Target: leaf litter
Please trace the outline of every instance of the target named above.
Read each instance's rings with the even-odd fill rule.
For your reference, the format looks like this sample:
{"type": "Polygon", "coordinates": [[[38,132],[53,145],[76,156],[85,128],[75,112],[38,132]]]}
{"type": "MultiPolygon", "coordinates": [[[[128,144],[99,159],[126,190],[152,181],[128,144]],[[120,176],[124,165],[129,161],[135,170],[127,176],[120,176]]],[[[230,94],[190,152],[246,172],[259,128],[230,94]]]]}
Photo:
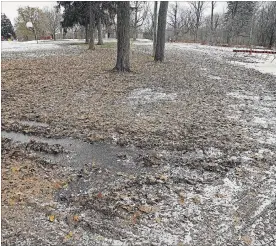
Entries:
{"type": "Polygon", "coordinates": [[[274,104],[275,77],[242,67],[232,66],[222,60],[214,59],[210,56],[200,57],[196,50],[178,50],[168,46],[166,63],[154,64],[150,55],[151,47],[147,44],[134,46],[131,54],[132,68],[136,73],[120,74],[107,72],[115,65],[115,49],[99,49],[90,53],[75,45],[73,53],[67,45],[59,51],[59,56],[53,51],[42,51],[48,56],[26,56],[17,52],[16,61],[10,54],[2,59],[2,131],[22,133],[39,138],[60,139],[70,137],[94,145],[100,142],[122,147],[115,159],[126,161],[118,163],[120,170],[115,172],[110,167],[92,159],[78,168],[68,165],[69,161],[62,164],[50,164],[40,155],[41,151],[51,152],[52,145],[41,145],[40,141],[23,144],[2,137],[2,219],[3,223],[2,240],[9,244],[34,245],[126,245],[134,244],[173,245],[199,245],[204,241],[208,245],[237,245],[243,243],[261,242],[262,239],[254,228],[264,231],[269,239],[275,229],[259,229],[259,218],[264,218],[273,225],[273,212],[270,208],[275,200],[270,192],[275,188],[275,144],[272,140],[275,135],[275,124],[269,124],[263,129],[264,122],[275,116],[274,104]],[[125,148],[135,148],[138,156],[131,161],[125,148]],[[237,227],[233,219],[237,213],[243,222],[237,227]],[[127,168],[130,163],[136,167],[137,172],[132,172],[127,168]],[[251,193],[252,186],[262,196],[257,197],[251,193]],[[43,123],[26,125],[26,121],[43,123]],[[198,69],[204,63],[208,70],[198,69]],[[233,117],[238,109],[241,117],[233,117]],[[212,76],[208,76],[207,71],[212,71],[212,76]],[[248,103],[248,99],[252,99],[254,103],[248,103]]]}

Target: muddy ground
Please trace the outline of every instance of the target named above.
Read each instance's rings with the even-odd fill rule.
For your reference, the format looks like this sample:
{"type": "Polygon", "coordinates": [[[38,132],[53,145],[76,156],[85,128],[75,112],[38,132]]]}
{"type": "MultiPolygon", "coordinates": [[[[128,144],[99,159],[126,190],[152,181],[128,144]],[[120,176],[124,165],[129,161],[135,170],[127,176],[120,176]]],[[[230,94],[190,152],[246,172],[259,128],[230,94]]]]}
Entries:
{"type": "Polygon", "coordinates": [[[120,74],[112,72],[116,56],[115,43],[88,52],[85,45],[67,45],[60,43],[58,49],[2,53],[2,245],[194,245],[276,245],[275,193],[276,189],[276,77],[232,64],[233,57],[208,53],[201,50],[182,48],[169,43],[166,47],[166,60],[163,64],[153,62],[150,44],[132,43],[131,61],[132,73],[120,74]]]}

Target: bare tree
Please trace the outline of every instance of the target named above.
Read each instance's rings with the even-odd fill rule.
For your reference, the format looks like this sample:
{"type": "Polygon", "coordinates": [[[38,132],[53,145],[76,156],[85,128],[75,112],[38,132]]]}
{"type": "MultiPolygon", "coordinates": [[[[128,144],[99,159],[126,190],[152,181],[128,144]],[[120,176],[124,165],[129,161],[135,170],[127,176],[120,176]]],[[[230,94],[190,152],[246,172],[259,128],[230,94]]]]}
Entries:
{"type": "Polygon", "coordinates": [[[250,27],[252,23],[252,18],[255,12],[255,10],[256,2],[252,1],[242,1],[238,2],[234,1],[229,1],[231,2],[227,2],[227,11],[225,15],[225,19],[226,25],[225,29],[226,35],[226,40],[229,45],[233,40],[233,38],[236,38],[236,43],[238,38],[242,38],[246,40],[250,39],[250,27]]]}
{"type": "Polygon", "coordinates": [[[89,23],[90,35],[89,48],[87,49],[91,50],[95,50],[94,36],[95,22],[95,15],[93,9],[93,2],[89,2],[89,17],[90,21],[89,23]]]}
{"type": "Polygon", "coordinates": [[[48,28],[52,35],[54,40],[56,40],[56,36],[55,34],[60,28],[61,17],[61,13],[60,13],[58,8],[55,7],[51,9],[45,8],[44,11],[45,15],[47,19],[47,24],[48,28]]]}
{"type": "Polygon", "coordinates": [[[158,22],[157,39],[156,48],[154,60],[157,61],[161,61],[161,63],[164,59],[165,41],[166,22],[168,6],[168,1],[163,1],[159,3],[161,4],[160,5],[158,18],[158,22]]]}
{"type": "Polygon", "coordinates": [[[190,29],[191,21],[191,12],[187,11],[185,11],[179,7],[178,3],[176,2],[172,4],[171,3],[168,13],[168,23],[173,29],[173,40],[176,41],[177,41],[180,36],[185,34],[189,32],[191,28],[190,29]]]}
{"type": "Polygon", "coordinates": [[[134,4],[134,6],[131,6],[132,14],[133,15],[131,19],[131,26],[133,29],[133,40],[135,40],[137,39],[137,35],[138,29],[139,28],[143,25],[144,22],[147,17],[149,11],[149,7],[147,2],[143,1],[136,1],[132,4],[134,4]]]}
{"type": "Polygon", "coordinates": [[[17,36],[25,39],[28,40],[31,38],[35,38],[35,40],[37,40],[39,36],[43,36],[46,34],[47,26],[47,19],[44,12],[41,9],[37,8],[33,8],[28,6],[23,8],[23,7],[18,8],[18,16],[15,21],[15,28],[17,36]],[[27,21],[28,22],[32,22],[33,26],[30,31],[26,26],[27,21]]]}
{"type": "Polygon", "coordinates": [[[124,1],[122,2],[118,2],[117,15],[117,60],[115,68],[113,70],[119,71],[121,72],[130,71],[130,64],[129,60],[130,50],[130,2],[124,1]]]}
{"type": "Polygon", "coordinates": [[[179,22],[178,18],[179,14],[179,9],[178,4],[176,1],[174,4],[170,4],[170,7],[168,13],[168,23],[173,29],[173,39],[176,41],[178,37],[179,27],[179,22]]]}
{"type": "Polygon", "coordinates": [[[89,41],[88,36],[88,23],[85,23],[85,44],[88,44],[89,41]]]}
{"type": "Polygon", "coordinates": [[[156,45],[157,33],[157,24],[158,12],[157,14],[158,10],[157,11],[158,7],[158,3],[156,0],[154,3],[154,8],[153,23],[153,56],[155,56],[156,45]]]}
{"type": "Polygon", "coordinates": [[[103,6],[101,2],[97,2],[95,8],[96,6],[95,10],[96,16],[96,22],[97,28],[98,40],[97,45],[103,45],[103,43],[102,28],[105,12],[104,14],[103,6]]]}
{"type": "Polygon", "coordinates": [[[270,48],[272,48],[275,43],[276,39],[276,2],[266,2],[261,6],[257,14],[256,19],[256,31],[255,29],[256,35],[256,40],[259,45],[266,46],[270,48]]]}
{"type": "Polygon", "coordinates": [[[206,2],[200,1],[195,1],[193,2],[189,2],[190,6],[191,6],[192,12],[194,16],[194,23],[193,27],[194,37],[194,41],[197,41],[198,35],[198,30],[201,24],[201,22],[205,5],[206,2]]]}
{"type": "Polygon", "coordinates": [[[216,3],[217,2],[213,1],[211,3],[211,19],[210,30],[211,28],[210,37],[210,41],[211,45],[213,45],[214,31],[214,9],[216,5],[216,3]]]}

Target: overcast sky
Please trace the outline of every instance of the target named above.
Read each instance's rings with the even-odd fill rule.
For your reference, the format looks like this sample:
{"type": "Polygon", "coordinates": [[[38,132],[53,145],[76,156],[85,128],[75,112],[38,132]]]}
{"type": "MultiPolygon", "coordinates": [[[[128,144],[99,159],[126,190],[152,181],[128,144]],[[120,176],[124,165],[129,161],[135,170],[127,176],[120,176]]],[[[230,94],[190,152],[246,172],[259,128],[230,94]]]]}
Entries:
{"type": "Polygon", "coordinates": [[[43,8],[46,7],[52,7],[56,5],[57,3],[57,1],[51,1],[53,2],[47,1],[48,2],[40,1],[35,1],[31,2],[27,1],[14,2],[8,1],[2,1],[1,4],[1,13],[5,13],[7,17],[11,20],[11,21],[14,26],[14,20],[17,16],[17,9],[20,7],[26,7],[26,6],[43,8]]]}
{"type": "MultiPolygon", "coordinates": [[[[33,7],[38,7],[42,9],[42,8],[47,7],[51,8],[57,4],[57,1],[31,1],[33,2],[27,1],[14,2],[8,1],[2,1],[1,4],[1,13],[5,13],[7,17],[11,20],[11,21],[14,26],[14,21],[17,16],[17,9],[20,7],[24,7],[28,6],[33,7]]],[[[221,2],[217,2],[216,9],[215,7],[215,12],[220,12],[220,13],[226,10],[227,3],[222,1],[221,2]]],[[[182,7],[187,6],[187,3],[183,3],[185,2],[181,3],[182,7]]],[[[210,7],[207,7],[205,11],[205,12],[209,13],[209,11],[210,7]]],[[[206,5],[209,6],[210,6],[210,2],[207,2],[206,5]]]]}

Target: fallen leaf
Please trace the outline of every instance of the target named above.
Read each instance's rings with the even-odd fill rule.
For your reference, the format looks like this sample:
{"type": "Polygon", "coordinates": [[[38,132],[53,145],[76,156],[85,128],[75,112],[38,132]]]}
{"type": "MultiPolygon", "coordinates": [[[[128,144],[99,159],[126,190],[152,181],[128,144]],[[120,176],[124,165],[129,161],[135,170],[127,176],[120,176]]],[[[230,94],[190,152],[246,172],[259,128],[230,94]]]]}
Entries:
{"type": "Polygon", "coordinates": [[[199,197],[193,197],[192,199],[195,204],[200,204],[201,202],[201,201],[199,197]]]}
{"type": "Polygon", "coordinates": [[[161,180],[166,181],[168,180],[168,176],[166,175],[162,175],[158,178],[161,180]]]}
{"type": "Polygon", "coordinates": [[[133,209],[131,208],[133,207],[124,205],[120,207],[129,212],[133,209]]]}
{"type": "Polygon", "coordinates": [[[65,237],[65,239],[69,239],[72,238],[73,234],[73,232],[71,230],[65,237]]]}
{"type": "Polygon", "coordinates": [[[13,199],[9,199],[9,202],[8,202],[10,206],[14,206],[15,205],[15,201],[13,199]]]}
{"type": "Polygon", "coordinates": [[[184,197],[180,197],[179,202],[182,206],[185,202],[184,197]]]}
{"type": "Polygon", "coordinates": [[[52,222],[55,220],[55,215],[50,215],[49,217],[49,221],[52,222]]]}
{"type": "Polygon", "coordinates": [[[129,175],[129,179],[134,179],[137,178],[133,175],[129,175]]]}
{"type": "Polygon", "coordinates": [[[159,217],[158,217],[154,220],[158,223],[162,222],[161,221],[161,218],[159,217]]]}
{"type": "Polygon", "coordinates": [[[97,198],[101,199],[102,197],[103,199],[103,195],[100,191],[97,195],[97,198]]]}
{"type": "Polygon", "coordinates": [[[18,172],[20,169],[19,167],[12,167],[11,170],[12,173],[18,172]]]}
{"type": "Polygon", "coordinates": [[[215,196],[219,198],[224,198],[226,196],[224,195],[219,193],[218,192],[215,196]]]}
{"type": "Polygon", "coordinates": [[[233,219],[234,225],[238,226],[240,223],[240,218],[236,215],[234,215],[233,219]]]}
{"type": "Polygon", "coordinates": [[[54,188],[57,189],[61,189],[62,188],[62,184],[60,182],[56,182],[55,184],[54,182],[54,188]]]}
{"type": "Polygon", "coordinates": [[[132,223],[135,224],[137,223],[137,221],[141,215],[141,213],[142,212],[139,211],[135,212],[131,218],[132,223]]]}
{"type": "Polygon", "coordinates": [[[139,209],[141,212],[148,213],[152,212],[152,207],[147,205],[143,205],[139,207],[139,209]]]}
{"type": "Polygon", "coordinates": [[[78,215],[74,215],[73,218],[74,221],[78,222],[79,220],[79,216],[78,215]]]}
{"type": "Polygon", "coordinates": [[[244,236],[242,236],[241,239],[246,245],[251,245],[253,240],[248,236],[246,235],[244,236]]]}

